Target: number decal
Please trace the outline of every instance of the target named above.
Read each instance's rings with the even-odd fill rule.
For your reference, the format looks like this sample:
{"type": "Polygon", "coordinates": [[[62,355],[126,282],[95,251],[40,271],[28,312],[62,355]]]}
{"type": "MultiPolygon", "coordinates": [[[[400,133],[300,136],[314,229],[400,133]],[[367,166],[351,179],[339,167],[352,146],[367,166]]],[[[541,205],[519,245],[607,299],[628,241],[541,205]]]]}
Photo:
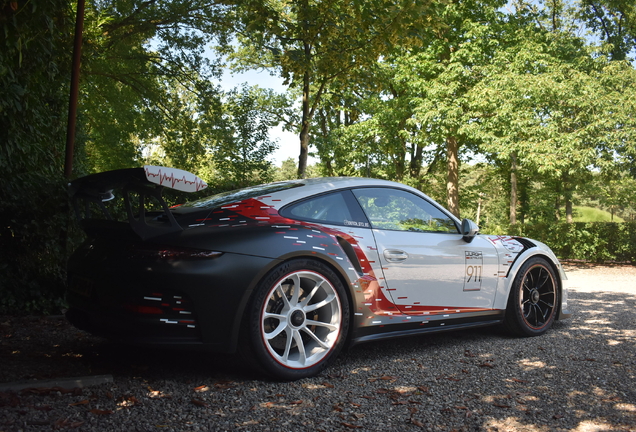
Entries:
{"type": "Polygon", "coordinates": [[[476,291],[481,290],[482,277],[483,271],[483,255],[481,251],[465,251],[465,268],[464,291],[476,291]]]}

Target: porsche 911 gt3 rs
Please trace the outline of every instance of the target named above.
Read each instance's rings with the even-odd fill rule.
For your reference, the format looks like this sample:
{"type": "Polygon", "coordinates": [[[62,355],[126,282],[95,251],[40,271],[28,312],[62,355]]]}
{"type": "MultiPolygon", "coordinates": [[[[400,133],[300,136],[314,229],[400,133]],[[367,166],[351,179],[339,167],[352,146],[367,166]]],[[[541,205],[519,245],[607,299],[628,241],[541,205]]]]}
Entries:
{"type": "Polygon", "coordinates": [[[191,173],[170,168],[148,166],[89,175],[68,184],[73,206],[88,238],[69,259],[68,319],[77,327],[120,342],[225,352],[241,352],[264,372],[279,379],[290,380],[316,375],[329,365],[345,345],[387,338],[462,328],[501,324],[517,336],[539,336],[550,328],[554,320],[568,318],[567,279],[559,261],[547,246],[535,240],[507,236],[479,235],[477,226],[469,220],[461,221],[420,191],[396,182],[361,178],[319,178],[271,183],[218,194],[169,208],[161,193],[166,187],[191,192],[202,190],[207,184],[191,173]],[[109,202],[119,195],[122,203],[109,210],[109,202]]]}

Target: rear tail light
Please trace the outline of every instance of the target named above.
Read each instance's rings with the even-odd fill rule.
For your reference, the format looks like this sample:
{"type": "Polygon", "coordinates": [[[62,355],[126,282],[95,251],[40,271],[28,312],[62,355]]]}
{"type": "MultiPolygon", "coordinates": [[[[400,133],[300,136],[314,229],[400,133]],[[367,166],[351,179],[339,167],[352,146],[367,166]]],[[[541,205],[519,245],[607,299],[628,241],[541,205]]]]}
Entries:
{"type": "Polygon", "coordinates": [[[131,245],[128,249],[128,257],[135,259],[167,260],[190,259],[213,259],[222,255],[222,252],[212,251],[193,248],[188,248],[164,245],[146,244],[138,244],[136,245],[131,245]]]}

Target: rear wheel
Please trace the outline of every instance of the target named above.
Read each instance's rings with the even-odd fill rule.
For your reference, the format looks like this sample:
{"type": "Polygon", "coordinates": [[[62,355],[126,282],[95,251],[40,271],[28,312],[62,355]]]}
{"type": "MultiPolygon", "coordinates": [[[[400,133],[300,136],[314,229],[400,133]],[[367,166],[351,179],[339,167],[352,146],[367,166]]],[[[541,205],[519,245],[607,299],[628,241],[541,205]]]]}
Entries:
{"type": "Polygon", "coordinates": [[[340,351],[346,338],[349,324],[349,306],[345,290],[337,275],[326,265],[318,261],[307,259],[301,259],[284,263],[277,267],[259,284],[249,312],[247,338],[258,364],[265,372],[279,379],[292,380],[316,375],[326,368],[340,351]]]}
{"type": "Polygon", "coordinates": [[[546,332],[552,324],[557,313],[559,296],[557,279],[553,269],[544,258],[535,257],[530,259],[522,265],[511,287],[504,323],[505,327],[513,334],[524,336],[537,336],[546,332]]]}

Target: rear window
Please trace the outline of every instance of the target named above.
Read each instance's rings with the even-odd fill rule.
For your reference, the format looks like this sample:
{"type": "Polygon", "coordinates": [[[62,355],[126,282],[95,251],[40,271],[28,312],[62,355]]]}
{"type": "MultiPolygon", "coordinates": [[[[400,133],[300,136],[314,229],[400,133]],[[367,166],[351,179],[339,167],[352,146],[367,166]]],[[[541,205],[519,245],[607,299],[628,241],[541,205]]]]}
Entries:
{"type": "Polygon", "coordinates": [[[270,194],[276,192],[302,186],[304,183],[297,181],[280,182],[265,184],[221,193],[183,204],[180,208],[213,209],[244,200],[270,194]]]}

